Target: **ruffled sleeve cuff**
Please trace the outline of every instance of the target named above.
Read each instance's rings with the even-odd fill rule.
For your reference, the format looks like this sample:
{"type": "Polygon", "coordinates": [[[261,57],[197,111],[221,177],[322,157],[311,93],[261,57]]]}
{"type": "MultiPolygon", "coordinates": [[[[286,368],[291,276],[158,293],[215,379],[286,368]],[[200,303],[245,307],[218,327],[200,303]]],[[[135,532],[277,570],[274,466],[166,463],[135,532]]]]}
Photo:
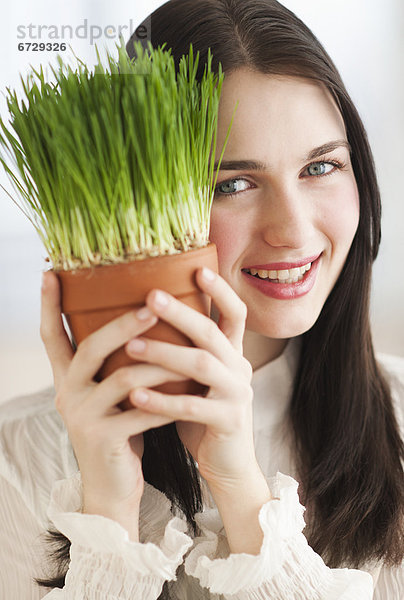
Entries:
{"type": "Polygon", "coordinates": [[[157,598],[165,581],[176,579],[176,569],[183,560],[183,556],[192,544],[192,540],[185,532],[187,527],[185,521],[171,514],[169,501],[162,493],[146,483],[140,510],[140,520],[145,524],[144,530],[140,532],[140,542],[132,542],[129,538],[128,532],[117,522],[101,516],[81,513],[82,499],[81,477],[78,472],[74,477],[56,482],[53,487],[48,512],[48,516],[58,530],[71,541],[70,566],[66,578],[65,590],[70,600],[111,600],[134,600],[148,598],[157,598]]]}
{"type": "Polygon", "coordinates": [[[189,575],[199,579],[201,586],[209,589],[211,593],[222,594],[227,598],[237,600],[284,600],[288,599],[323,600],[371,600],[373,593],[372,577],[367,573],[361,571],[345,569],[331,569],[326,566],[320,556],[312,550],[302,532],[305,525],[303,515],[305,508],[300,504],[297,492],[298,483],[289,476],[278,473],[275,477],[268,481],[273,499],[261,507],[259,521],[264,537],[259,555],[233,554],[223,558],[224,546],[221,540],[223,528],[217,509],[212,509],[195,517],[203,535],[195,540],[195,546],[185,560],[185,571],[189,575]]]}

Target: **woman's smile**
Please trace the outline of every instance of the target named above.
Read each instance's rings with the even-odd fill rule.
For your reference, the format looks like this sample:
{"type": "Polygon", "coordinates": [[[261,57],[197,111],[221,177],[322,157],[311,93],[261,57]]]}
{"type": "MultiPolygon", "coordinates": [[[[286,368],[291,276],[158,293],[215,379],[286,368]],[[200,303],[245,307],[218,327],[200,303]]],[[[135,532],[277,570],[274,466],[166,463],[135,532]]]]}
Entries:
{"type": "Polygon", "coordinates": [[[312,288],[315,282],[320,263],[321,255],[312,262],[306,263],[301,267],[296,267],[284,270],[258,270],[254,269],[242,271],[248,283],[260,291],[265,295],[278,299],[290,299],[298,297],[308,293],[312,288]]]}
{"type": "Polygon", "coordinates": [[[298,261],[255,265],[251,267],[242,268],[242,271],[249,273],[262,279],[268,279],[277,283],[294,283],[303,279],[306,273],[310,269],[312,265],[319,257],[321,253],[315,255],[298,261]]]}

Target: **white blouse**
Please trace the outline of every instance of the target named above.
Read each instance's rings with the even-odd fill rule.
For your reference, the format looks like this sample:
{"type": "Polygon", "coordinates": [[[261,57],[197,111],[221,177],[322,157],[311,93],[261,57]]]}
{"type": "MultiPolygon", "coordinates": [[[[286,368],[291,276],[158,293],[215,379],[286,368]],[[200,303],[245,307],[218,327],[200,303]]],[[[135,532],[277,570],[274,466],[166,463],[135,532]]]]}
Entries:
{"type": "MultiPolygon", "coordinates": [[[[262,506],[259,518],[264,537],[260,555],[230,554],[220,516],[205,484],[204,489],[205,509],[195,517],[202,533],[196,540],[190,536],[184,519],[171,513],[168,498],[146,483],[140,511],[140,543],[130,541],[126,530],[116,522],[101,516],[81,514],[81,481],[73,451],[63,422],[54,406],[52,388],[33,395],[13,399],[0,406],[0,597],[9,600],[36,600],[44,597],[48,600],[151,600],[158,598],[165,581],[169,581],[171,595],[177,600],[369,600],[401,600],[404,596],[404,567],[391,569],[381,565],[368,565],[365,570],[330,569],[309,546],[302,532],[304,527],[303,508],[299,503],[286,421],[300,341],[290,341],[282,355],[254,372],[252,384],[254,391],[254,429],[257,458],[268,481],[274,499],[262,506]],[[49,576],[47,553],[49,546],[44,541],[44,533],[51,523],[71,540],[71,560],[64,588],[50,591],[37,585],[33,578],[49,576]]],[[[404,359],[385,355],[378,357],[391,383],[398,417],[403,431],[404,377],[404,359]]]]}

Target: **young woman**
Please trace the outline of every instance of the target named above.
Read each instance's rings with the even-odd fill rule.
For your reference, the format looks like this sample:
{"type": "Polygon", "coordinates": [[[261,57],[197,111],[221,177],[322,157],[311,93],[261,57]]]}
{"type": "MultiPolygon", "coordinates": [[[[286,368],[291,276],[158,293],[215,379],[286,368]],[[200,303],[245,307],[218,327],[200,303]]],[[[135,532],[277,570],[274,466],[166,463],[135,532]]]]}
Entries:
{"type": "MultiPolygon", "coordinates": [[[[369,324],[370,271],[380,243],[380,202],[373,161],[363,126],[334,66],[316,38],[295,15],[273,0],[172,0],[152,13],[151,37],[154,47],[166,42],[178,62],[191,43],[200,53],[200,77],[209,46],[226,73],[219,111],[218,150],[222,145],[235,104],[239,103],[218,179],[212,211],[210,239],[217,244],[220,275],[197,271],[197,283],[213,300],[212,320],[197,313],[155,287],[141,311],[124,315],[90,336],[73,352],[61,320],[58,282],[51,272],[44,275],[41,333],[55,374],[56,409],[51,391],[2,408],[1,433],[4,448],[2,470],[3,589],[15,597],[103,600],[230,598],[234,600],[355,599],[397,600],[404,596],[403,553],[403,448],[399,430],[404,392],[404,378],[400,379],[400,361],[383,363],[375,359],[369,324]],[[30,582],[39,572],[41,532],[47,528],[46,511],[52,486],[48,515],[56,529],[55,572],[45,583],[52,591],[30,582]],[[121,345],[145,363],[121,370],[97,384],[93,378],[106,356],[121,345]],[[159,318],[168,321],[192,339],[196,347],[184,348],[141,337],[159,318]],[[206,396],[166,396],[149,389],[162,382],[192,378],[207,386],[206,396]],[[129,394],[134,409],[121,412],[116,405],[129,394]]],[[[132,39],[126,49],[133,55],[132,39]]]]}

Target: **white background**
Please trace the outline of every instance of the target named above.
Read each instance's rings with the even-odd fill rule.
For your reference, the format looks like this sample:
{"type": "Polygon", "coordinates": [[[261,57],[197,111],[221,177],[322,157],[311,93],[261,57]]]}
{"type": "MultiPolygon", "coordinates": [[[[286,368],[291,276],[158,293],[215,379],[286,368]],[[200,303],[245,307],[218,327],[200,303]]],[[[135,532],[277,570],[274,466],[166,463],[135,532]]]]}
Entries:
{"type": "MultiPolygon", "coordinates": [[[[374,269],[372,307],[372,323],[376,350],[404,356],[404,287],[403,280],[404,244],[403,240],[404,206],[402,188],[403,159],[401,149],[404,130],[404,91],[403,72],[404,44],[404,3],[400,0],[342,0],[326,3],[322,0],[284,0],[283,4],[295,12],[313,30],[335,62],[365,123],[375,158],[383,202],[382,247],[374,269]]],[[[31,225],[0,188],[0,401],[21,393],[32,392],[52,383],[52,375],[39,335],[39,296],[41,271],[47,266],[44,260],[46,254],[31,225]]],[[[71,0],[69,6],[49,0],[34,1],[22,0],[8,5],[8,17],[3,17],[0,27],[0,113],[5,119],[7,111],[3,93],[6,87],[19,88],[19,72],[26,74],[30,66],[55,62],[55,55],[49,52],[17,51],[18,42],[36,40],[18,39],[17,26],[40,25],[70,25],[74,28],[87,21],[87,30],[92,25],[102,28],[124,26],[124,39],[153,10],[164,2],[157,0],[103,2],[71,0]]],[[[79,57],[90,64],[95,63],[95,50],[89,39],[65,39],[79,57]]],[[[113,49],[117,40],[103,36],[96,41],[99,46],[113,49]]],[[[11,190],[8,180],[1,168],[0,183],[11,190]]],[[[43,29],[42,41],[48,41],[43,29]]]]}

